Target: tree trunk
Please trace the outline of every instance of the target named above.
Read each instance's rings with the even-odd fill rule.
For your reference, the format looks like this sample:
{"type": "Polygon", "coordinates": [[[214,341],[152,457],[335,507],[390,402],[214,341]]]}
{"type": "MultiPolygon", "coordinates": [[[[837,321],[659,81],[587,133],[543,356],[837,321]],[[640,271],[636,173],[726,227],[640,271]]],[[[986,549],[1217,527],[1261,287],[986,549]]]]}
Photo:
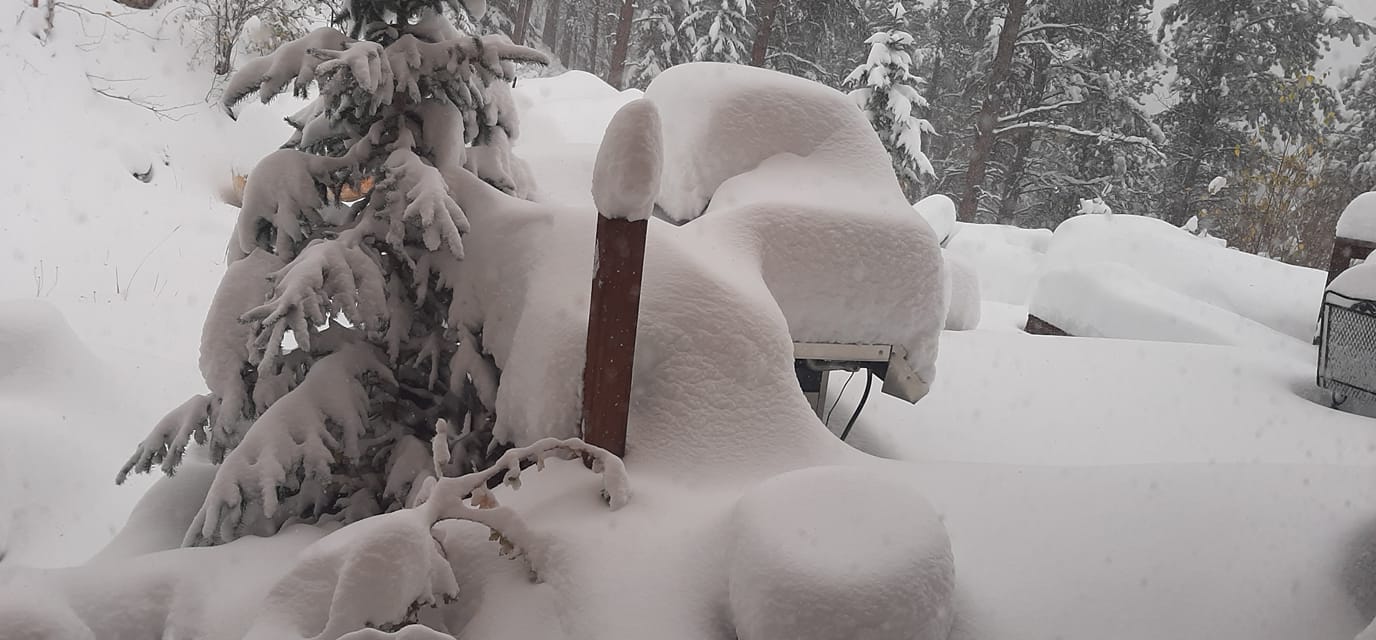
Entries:
{"type": "Polygon", "coordinates": [[[1027,0],[1008,0],[1008,11],[1000,34],[987,88],[988,93],[976,119],[977,135],[966,174],[963,194],[958,209],[958,220],[973,223],[978,207],[979,195],[982,189],[988,162],[994,145],[994,134],[999,112],[1003,85],[1008,79],[1017,36],[1021,28],[1021,23],[1027,0]]]}
{"type": "Polygon", "coordinates": [[[547,0],[544,17],[544,21],[542,33],[542,39],[545,47],[552,52],[556,50],[560,12],[560,0],[547,0]]]}
{"type": "Polygon", "coordinates": [[[516,17],[516,23],[513,30],[512,38],[514,43],[520,45],[525,44],[530,18],[530,13],[532,8],[533,0],[520,0],[516,17]]]}
{"type": "Polygon", "coordinates": [[[573,11],[572,2],[564,5],[562,20],[565,22],[565,36],[561,43],[558,56],[567,68],[574,68],[572,57],[574,53],[574,45],[572,14],[573,11]]]}
{"type": "Polygon", "coordinates": [[[763,67],[767,59],[768,48],[774,24],[776,11],[780,0],[760,0],[757,5],[758,15],[756,26],[756,33],[751,52],[751,66],[763,67]]]}
{"type": "MultiPolygon", "coordinates": [[[[1016,133],[1013,137],[1013,157],[1004,176],[1004,192],[999,204],[999,223],[1004,224],[1017,224],[1013,220],[1020,195],[1028,158],[1035,135],[1034,130],[1028,129],[1016,133]]],[[[1033,52],[1033,70],[1032,89],[1020,108],[1042,106],[1047,89],[1050,60],[1048,54],[1033,52]]]]}
{"type": "Polygon", "coordinates": [[[614,43],[609,64],[608,74],[606,79],[608,83],[618,90],[623,87],[625,66],[625,62],[628,52],[630,35],[635,9],[635,0],[622,0],[622,5],[619,13],[614,43]]]}
{"type": "Polygon", "coordinates": [[[593,14],[592,19],[592,25],[589,52],[589,72],[597,75],[600,50],[601,29],[602,19],[600,0],[591,0],[593,14]]]}

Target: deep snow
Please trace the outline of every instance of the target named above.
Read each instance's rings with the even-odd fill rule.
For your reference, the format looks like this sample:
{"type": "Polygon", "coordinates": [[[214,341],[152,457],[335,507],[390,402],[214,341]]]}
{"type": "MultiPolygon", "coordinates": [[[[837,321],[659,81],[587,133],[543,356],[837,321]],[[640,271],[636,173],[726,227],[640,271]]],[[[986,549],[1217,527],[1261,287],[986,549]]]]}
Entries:
{"type": "MultiPolygon", "coordinates": [[[[860,449],[910,462],[878,465],[872,481],[832,484],[804,493],[788,516],[804,522],[837,518],[838,510],[803,499],[840,488],[833,502],[852,501],[834,536],[870,517],[891,497],[919,491],[946,529],[956,564],[955,638],[1352,638],[1376,613],[1353,603],[1362,586],[1343,570],[1373,545],[1360,537],[1376,520],[1376,434],[1372,420],[1327,409],[1313,385],[1313,351],[1085,338],[1047,338],[1014,334],[1051,244],[1051,232],[958,224],[946,251],[972,262],[982,291],[981,330],[943,333],[932,391],[916,406],[874,393],[851,439],[860,449]]],[[[214,629],[214,637],[239,638],[262,596],[320,531],[298,526],[270,540],[248,538],[217,550],[175,550],[130,560],[176,546],[210,481],[204,467],[191,466],[150,493],[140,515],[96,559],[106,569],[35,573],[17,566],[78,564],[111,538],[142,490],[113,487],[109,481],[130,448],[167,408],[201,389],[196,360],[200,331],[235,211],[215,200],[230,176],[280,144],[290,100],[244,110],[239,125],[199,102],[207,86],[203,70],[184,68],[184,47],[172,37],[153,44],[97,19],[59,10],[59,26],[47,47],[9,30],[9,13],[0,16],[0,110],[29,124],[14,131],[13,214],[0,219],[0,259],[12,259],[0,286],[0,305],[0,562],[0,616],[12,624],[1,635],[27,632],[16,620],[71,620],[48,588],[66,589],[78,609],[135,583],[157,589],[176,629],[214,629]],[[91,93],[85,72],[128,79],[142,66],[150,78],[118,85],[164,95],[167,104],[195,103],[178,122],[91,93]],[[142,155],[169,158],[146,185],[132,177],[142,155]]],[[[559,556],[563,569],[537,585],[468,522],[442,526],[445,548],[466,561],[458,580],[475,594],[456,615],[470,637],[606,637],[721,633],[731,600],[725,551],[735,543],[724,508],[741,492],[686,467],[670,475],[636,474],[636,465],[735,442],[725,429],[629,464],[639,499],[611,515],[596,497],[599,479],[573,463],[553,463],[517,492],[501,490],[502,503],[529,515],[531,527],[557,528],[585,554],[559,556]],[[659,524],[635,537],[609,535],[633,521],[659,524]]],[[[1132,237],[1121,244],[1069,252],[1129,264],[1157,284],[1306,342],[1322,290],[1309,291],[1311,276],[1247,258],[1225,258],[1165,239],[1180,274],[1159,268],[1163,253],[1132,237]],[[1282,274],[1274,277],[1211,279],[1218,266],[1248,262],[1230,273],[1282,274]],[[1246,280],[1245,297],[1220,288],[1246,280]]],[[[583,73],[522,82],[513,92],[524,117],[517,149],[537,174],[541,199],[588,210],[595,145],[613,112],[637,93],[618,93],[583,73]]],[[[750,376],[778,364],[785,345],[732,339],[738,325],[704,314],[666,319],[659,332],[697,321],[721,335],[699,359],[691,352],[650,353],[644,366],[713,373],[764,397],[782,397],[783,387],[760,388],[750,376]]],[[[681,430],[685,411],[714,422],[786,423],[807,416],[800,403],[714,406],[719,397],[689,393],[647,414],[654,432],[681,430]]],[[[508,357],[529,362],[527,388],[562,393],[563,379],[540,378],[558,338],[535,339],[579,318],[576,307],[532,315],[508,357]]],[[[758,284],[683,289],[709,306],[759,299],[758,284]]],[[[651,238],[676,261],[710,271],[716,256],[651,238]]],[[[784,469],[788,455],[721,459],[722,468],[755,463],[754,477],[784,469]]],[[[834,413],[833,426],[849,414],[861,385],[852,382],[834,413]]],[[[808,437],[796,447],[832,458],[834,442],[808,437]]],[[[501,411],[516,418],[531,406],[513,392],[501,411]]],[[[671,289],[683,280],[649,273],[646,286],[671,289]]],[[[557,223],[549,233],[570,229],[590,241],[588,228],[557,223]]],[[[931,538],[905,536],[900,545],[923,548],[931,538]]],[[[532,428],[551,416],[537,413],[520,419],[532,428]]],[[[166,8],[150,13],[147,29],[154,31],[166,8]]],[[[912,523],[928,517],[920,510],[902,514],[912,523]]]]}

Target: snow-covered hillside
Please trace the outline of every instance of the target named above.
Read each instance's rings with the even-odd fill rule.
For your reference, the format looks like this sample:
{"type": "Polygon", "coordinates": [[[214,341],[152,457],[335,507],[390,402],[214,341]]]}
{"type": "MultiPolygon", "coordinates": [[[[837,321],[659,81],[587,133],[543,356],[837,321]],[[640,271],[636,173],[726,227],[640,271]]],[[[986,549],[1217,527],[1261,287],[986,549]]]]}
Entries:
{"type": "Polygon", "coordinates": [[[46,44],[30,35],[27,2],[0,3],[0,113],[16,124],[6,136],[0,167],[7,179],[7,211],[0,219],[0,300],[8,300],[0,314],[0,367],[7,382],[0,390],[0,497],[0,550],[12,561],[40,564],[75,564],[98,550],[122,522],[146,482],[118,489],[110,482],[129,446],[165,411],[168,399],[203,390],[196,361],[201,323],[224,266],[224,248],[237,211],[222,201],[235,172],[242,173],[284,138],[280,116],[293,110],[290,98],[254,111],[235,124],[207,99],[213,77],[192,56],[193,45],[181,38],[177,3],[165,3],[151,11],[131,11],[102,0],[60,3],[46,44]],[[36,357],[51,358],[44,372],[11,365],[36,357]]]}
{"type": "MultiPolygon", "coordinates": [[[[842,637],[875,621],[868,611],[906,611],[897,623],[935,638],[1352,638],[1376,617],[1376,420],[1330,409],[1313,382],[1315,350],[1308,342],[1323,275],[1226,249],[1159,222],[1119,215],[1076,218],[1052,231],[957,223],[935,233],[885,193],[888,177],[869,184],[882,195],[845,196],[865,179],[866,155],[846,166],[845,118],[788,107],[770,125],[716,141],[747,146],[703,178],[710,151],[693,151],[694,172],[668,163],[680,210],[707,215],[680,227],[652,219],[634,425],[627,462],[630,501],[612,511],[597,495],[625,491],[569,460],[527,470],[524,489],[493,492],[540,543],[532,559],[499,558],[483,527],[454,520],[435,527],[463,598],[442,622],[466,637],[842,637]],[[848,449],[816,426],[788,374],[789,336],[807,328],[824,340],[852,337],[906,344],[930,390],[916,405],[875,393],[857,421],[848,449]],[[940,332],[944,265],[959,260],[978,276],[983,302],[978,329],[940,332]],[[1084,338],[1029,336],[1017,330],[1038,303],[1059,322],[1084,320],[1084,338]],[[826,145],[773,149],[779,131],[802,123],[826,145]],[[875,280],[900,293],[891,301],[873,295],[875,280]],[[892,538],[861,545],[877,531],[892,538]]],[[[174,478],[114,487],[114,472],[161,414],[204,388],[197,362],[201,325],[219,281],[237,210],[221,201],[233,178],[283,142],[295,99],[245,106],[234,123],[207,96],[214,86],[178,34],[175,1],[110,20],[102,0],[70,0],[45,44],[28,34],[24,3],[0,4],[0,112],[14,127],[0,165],[10,179],[9,210],[0,223],[0,409],[0,638],[60,637],[121,606],[147,615],[120,617],[144,637],[307,637],[323,631],[333,589],[364,594],[333,605],[361,619],[389,598],[450,587],[434,572],[436,547],[415,547],[410,509],[332,531],[302,524],[212,549],[176,549],[211,483],[212,467],[191,462],[174,478]],[[161,115],[98,91],[174,108],[161,115]]],[[[615,90],[590,75],[573,71],[551,79],[522,79],[512,91],[523,129],[515,147],[537,179],[536,203],[474,220],[470,265],[518,264],[482,303],[513,312],[491,326],[492,345],[505,368],[504,427],[522,441],[563,434],[581,356],[592,233],[591,183],[601,135],[617,111],[642,93],[615,90]]],[[[863,381],[834,372],[830,427],[837,432],[858,403],[863,381]]],[[[647,92],[667,117],[712,114],[674,93],[672,81],[647,92]]],[[[762,94],[828,100],[833,91],[772,82],[762,94]]],[[[724,72],[716,87],[735,109],[751,108],[751,94],[724,72]]],[[[671,147],[690,148],[694,129],[668,123],[671,147]]]]}

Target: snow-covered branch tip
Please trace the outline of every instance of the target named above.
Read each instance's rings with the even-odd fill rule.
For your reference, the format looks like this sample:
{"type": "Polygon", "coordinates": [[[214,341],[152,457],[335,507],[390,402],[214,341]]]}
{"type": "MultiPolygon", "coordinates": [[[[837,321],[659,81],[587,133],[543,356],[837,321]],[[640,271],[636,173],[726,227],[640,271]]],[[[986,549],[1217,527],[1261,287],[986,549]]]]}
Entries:
{"type": "Polygon", "coordinates": [[[263,103],[267,103],[281,93],[291,81],[295,95],[304,97],[308,87],[315,80],[317,68],[325,61],[310,52],[317,50],[342,50],[352,40],[339,31],[331,27],[321,27],[302,37],[283,45],[270,54],[250,61],[232,75],[223,95],[222,106],[232,119],[238,119],[233,107],[253,92],[258,92],[263,103]]]}
{"type": "Polygon", "coordinates": [[[432,525],[444,520],[466,520],[487,526],[491,531],[491,539],[499,543],[501,555],[525,558],[533,575],[538,576],[543,563],[544,547],[539,536],[528,528],[519,514],[499,504],[496,497],[488,487],[491,480],[500,476],[503,484],[518,490],[521,485],[522,463],[529,460],[539,469],[543,469],[547,458],[566,459],[584,458],[590,461],[592,472],[601,474],[603,479],[603,496],[612,510],[617,510],[629,502],[631,495],[629,480],[623,463],[620,458],[602,448],[590,445],[578,438],[545,438],[525,447],[510,449],[489,468],[457,477],[439,479],[422,491],[418,498],[424,502],[414,508],[432,525]]]}
{"type": "Polygon", "coordinates": [[[131,471],[135,473],[148,473],[154,465],[160,464],[164,472],[170,476],[179,464],[189,442],[193,437],[199,442],[205,442],[205,430],[208,425],[211,406],[211,395],[195,395],[163,417],[119,471],[115,479],[116,484],[123,484],[131,471]]]}

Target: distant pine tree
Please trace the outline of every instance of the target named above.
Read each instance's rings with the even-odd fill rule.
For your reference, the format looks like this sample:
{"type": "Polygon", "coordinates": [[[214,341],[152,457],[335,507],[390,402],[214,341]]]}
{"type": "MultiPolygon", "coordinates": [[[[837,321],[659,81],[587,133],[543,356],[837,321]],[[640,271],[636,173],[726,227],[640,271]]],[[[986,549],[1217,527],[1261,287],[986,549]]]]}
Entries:
{"type": "Polygon", "coordinates": [[[681,28],[693,27],[697,36],[691,51],[693,60],[748,64],[751,58],[752,33],[753,27],[751,16],[754,12],[753,0],[697,0],[692,12],[681,24],[681,28]]]}
{"type": "Polygon", "coordinates": [[[890,15],[892,19],[881,25],[881,29],[865,41],[870,50],[865,62],[854,69],[845,80],[846,85],[854,88],[851,95],[864,112],[891,156],[895,172],[910,202],[922,197],[922,177],[936,174],[922,147],[923,133],[935,133],[929,122],[917,116],[915,110],[929,105],[919,90],[925,81],[913,73],[915,42],[910,34],[900,28],[907,11],[900,1],[892,5],[890,15]]]}

